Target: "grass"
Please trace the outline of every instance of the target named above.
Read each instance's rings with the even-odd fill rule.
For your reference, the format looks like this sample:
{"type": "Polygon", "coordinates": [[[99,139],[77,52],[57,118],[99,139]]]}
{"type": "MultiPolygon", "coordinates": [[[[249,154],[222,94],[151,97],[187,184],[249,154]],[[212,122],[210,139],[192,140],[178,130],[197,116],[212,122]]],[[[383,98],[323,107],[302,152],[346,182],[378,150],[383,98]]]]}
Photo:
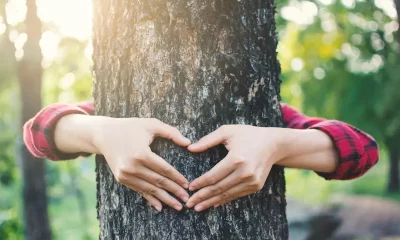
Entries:
{"type": "Polygon", "coordinates": [[[301,201],[312,204],[325,202],[330,199],[333,195],[338,193],[352,195],[367,195],[379,197],[398,202],[400,203],[400,193],[387,193],[387,174],[389,165],[387,160],[384,155],[383,155],[381,160],[371,169],[367,173],[361,177],[350,181],[339,181],[337,180],[327,181],[310,171],[291,169],[286,169],[285,172],[287,187],[287,196],[292,197],[301,201]]]}

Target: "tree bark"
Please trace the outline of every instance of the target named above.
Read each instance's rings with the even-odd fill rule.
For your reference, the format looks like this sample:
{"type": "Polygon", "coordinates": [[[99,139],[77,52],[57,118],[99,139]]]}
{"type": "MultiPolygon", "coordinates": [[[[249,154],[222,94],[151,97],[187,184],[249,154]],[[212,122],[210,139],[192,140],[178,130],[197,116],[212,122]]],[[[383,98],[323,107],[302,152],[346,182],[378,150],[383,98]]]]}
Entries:
{"type": "Polygon", "coordinates": [[[400,192],[400,174],[399,170],[400,168],[399,164],[400,160],[400,151],[398,147],[399,146],[390,146],[398,144],[398,141],[393,141],[393,142],[389,147],[389,157],[390,161],[389,168],[388,191],[391,192],[400,192]]]}
{"type": "MultiPolygon", "coordinates": [[[[194,141],[225,124],[248,124],[258,126],[281,126],[281,111],[279,102],[280,68],[276,52],[277,41],[274,18],[275,8],[272,0],[176,0],[172,1],[158,0],[104,0],[94,2],[94,95],[97,114],[115,117],[154,117],[177,127],[185,136],[194,141]]],[[[191,209],[185,209],[180,212],[167,208],[159,214],[137,194],[117,183],[103,157],[97,156],[96,165],[98,189],[98,216],[100,223],[100,239],[288,239],[288,233],[285,209],[286,205],[283,169],[274,166],[264,187],[260,192],[244,197],[218,208],[199,213],[191,209]]],[[[200,154],[193,154],[164,140],[158,140],[150,147],[158,154],[169,162],[191,181],[213,167],[228,152],[221,146],[200,154]]]]}
{"type": "MultiPolygon", "coordinates": [[[[47,206],[47,199],[45,177],[45,164],[43,160],[35,158],[30,154],[25,145],[21,145],[20,153],[22,169],[23,183],[23,199],[24,217],[25,239],[30,240],[44,240],[51,239],[51,235],[48,217],[47,206]]],[[[21,121],[24,123],[34,116],[41,108],[41,87],[42,69],[41,65],[42,57],[39,41],[41,37],[41,22],[37,15],[37,8],[34,0],[27,0],[26,31],[28,39],[24,47],[24,57],[17,65],[18,76],[20,88],[22,107],[21,121]]]]}

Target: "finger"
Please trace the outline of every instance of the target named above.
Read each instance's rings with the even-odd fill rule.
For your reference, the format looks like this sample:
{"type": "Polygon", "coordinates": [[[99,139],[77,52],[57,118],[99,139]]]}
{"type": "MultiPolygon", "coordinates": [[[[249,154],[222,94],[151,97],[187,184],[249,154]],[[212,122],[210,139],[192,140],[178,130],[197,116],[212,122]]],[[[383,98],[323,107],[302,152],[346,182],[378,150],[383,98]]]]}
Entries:
{"type": "Polygon", "coordinates": [[[234,164],[230,163],[232,162],[230,156],[229,152],[228,155],[213,167],[212,169],[193,181],[189,184],[189,190],[192,191],[211,185],[215,184],[230,174],[235,168],[234,164]]]}
{"type": "Polygon", "coordinates": [[[138,191],[134,186],[129,184],[125,184],[125,186],[131,189],[139,194],[147,200],[149,204],[156,208],[157,211],[161,212],[162,208],[162,204],[158,199],[153,196],[149,194],[146,194],[142,191],[138,191]]]}
{"type": "Polygon", "coordinates": [[[154,206],[160,213],[162,209],[162,204],[158,199],[153,196],[149,194],[143,194],[142,196],[148,201],[150,205],[154,206]]]}
{"type": "Polygon", "coordinates": [[[189,183],[188,180],[173,167],[162,158],[156,154],[150,151],[149,152],[147,158],[144,164],[145,166],[162,175],[177,183],[183,187],[184,188],[188,188],[189,183]]]}
{"type": "Polygon", "coordinates": [[[229,175],[216,184],[205,187],[201,189],[192,196],[189,199],[186,204],[186,206],[190,208],[191,207],[201,202],[218,195],[230,189],[239,184],[241,180],[237,171],[234,171],[229,175]]]}
{"type": "Polygon", "coordinates": [[[175,143],[181,146],[187,146],[191,144],[190,140],[183,136],[181,132],[176,128],[169,125],[158,120],[155,120],[155,121],[152,127],[153,127],[155,136],[157,136],[172,140],[175,143]]]}
{"type": "Polygon", "coordinates": [[[128,184],[130,186],[134,187],[134,188],[139,190],[139,192],[143,192],[144,194],[148,194],[153,196],[154,197],[155,197],[162,202],[163,202],[169,206],[179,211],[182,209],[182,204],[168,193],[164,190],[155,186],[152,184],[142,179],[134,177],[134,183],[136,184],[132,185],[128,184]]]}
{"type": "Polygon", "coordinates": [[[254,192],[247,187],[247,183],[243,183],[236,186],[225,192],[213,197],[206,200],[198,204],[194,207],[195,211],[199,212],[211,207],[215,205],[221,205],[225,203],[229,202],[241,197],[246,196],[254,192]]]}
{"type": "MultiPolygon", "coordinates": [[[[262,187],[265,183],[265,182],[268,176],[272,166],[270,165],[269,165],[264,168],[264,172],[262,180],[262,187]]],[[[251,191],[250,188],[246,187],[248,189],[248,193],[241,196],[241,194],[238,195],[240,196],[236,198],[238,198],[243,196],[248,195],[255,192],[259,191],[259,189],[261,186],[256,186],[255,191],[254,189],[254,185],[251,191]]],[[[225,200],[220,202],[216,204],[214,204],[214,208],[215,208],[227,202],[228,202],[226,198],[225,200]]],[[[244,182],[243,184],[245,184],[244,182]]]]}
{"type": "Polygon", "coordinates": [[[191,144],[188,148],[189,151],[194,152],[202,152],[206,150],[222,143],[227,140],[229,130],[227,130],[228,126],[223,126],[203,137],[197,142],[193,144],[191,144]]]}
{"type": "Polygon", "coordinates": [[[158,187],[159,188],[164,189],[174,194],[185,202],[189,199],[189,194],[185,191],[186,190],[173,181],[161,175],[146,167],[141,168],[136,171],[138,172],[137,176],[142,179],[158,187]]]}

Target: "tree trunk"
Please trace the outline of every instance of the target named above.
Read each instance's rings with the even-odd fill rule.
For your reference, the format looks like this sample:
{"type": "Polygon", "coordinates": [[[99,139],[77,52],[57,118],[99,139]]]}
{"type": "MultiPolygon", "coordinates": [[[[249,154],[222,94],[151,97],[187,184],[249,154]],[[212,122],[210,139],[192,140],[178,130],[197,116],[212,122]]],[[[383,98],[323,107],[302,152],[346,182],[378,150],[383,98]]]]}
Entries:
{"type": "MultiPolygon", "coordinates": [[[[389,156],[390,160],[389,169],[388,190],[390,192],[400,192],[400,175],[399,171],[400,153],[398,146],[390,146],[389,144],[389,156]]],[[[398,144],[398,142],[397,140],[390,145],[394,145],[398,144]]]]}
{"type": "MultiPolygon", "coordinates": [[[[48,218],[47,205],[47,199],[45,179],[45,166],[43,160],[35,158],[30,154],[25,145],[22,145],[20,150],[21,152],[21,160],[23,180],[23,199],[24,215],[25,239],[30,240],[44,240],[51,239],[51,235],[48,218]]],[[[34,0],[27,0],[26,31],[28,39],[24,47],[24,57],[18,64],[17,68],[20,88],[22,107],[22,113],[21,118],[23,124],[34,116],[41,108],[41,87],[42,69],[41,65],[42,57],[39,41],[41,37],[41,22],[37,15],[37,8],[34,0]]]]}
{"type": "MultiPolygon", "coordinates": [[[[176,0],[172,1],[158,0],[105,0],[95,1],[94,16],[94,95],[97,114],[115,117],[154,117],[176,127],[193,142],[224,124],[248,124],[258,126],[281,126],[281,111],[279,103],[280,67],[276,54],[277,37],[275,32],[274,5],[272,0],[176,0]]],[[[189,208],[179,212],[168,208],[159,213],[145,203],[139,195],[116,182],[105,160],[100,155],[96,159],[98,191],[98,215],[101,230],[100,239],[288,239],[288,233],[285,210],[286,203],[283,168],[274,167],[263,189],[259,192],[232,202],[222,207],[198,213],[189,208]]],[[[193,154],[164,140],[158,140],[151,146],[154,151],[169,162],[191,181],[211,168],[228,153],[221,146],[200,154],[193,154]]]]}
{"type": "MultiPolygon", "coordinates": [[[[400,192],[400,160],[400,152],[399,148],[398,141],[394,141],[389,143],[389,150],[390,159],[389,172],[388,191],[391,192],[400,192]],[[390,146],[391,145],[398,145],[396,146],[390,146]]],[[[395,0],[394,2],[396,9],[398,18],[398,22],[400,25],[400,0],[395,0]]],[[[400,42],[400,30],[397,30],[397,35],[396,33],[397,41],[399,44],[400,42]]],[[[400,140],[400,137],[396,138],[400,140]]]]}
{"type": "MultiPolygon", "coordinates": [[[[400,25],[400,0],[394,0],[394,2],[396,9],[398,22],[400,25]]],[[[397,31],[397,38],[400,43],[400,32],[398,29],[397,31]]]]}

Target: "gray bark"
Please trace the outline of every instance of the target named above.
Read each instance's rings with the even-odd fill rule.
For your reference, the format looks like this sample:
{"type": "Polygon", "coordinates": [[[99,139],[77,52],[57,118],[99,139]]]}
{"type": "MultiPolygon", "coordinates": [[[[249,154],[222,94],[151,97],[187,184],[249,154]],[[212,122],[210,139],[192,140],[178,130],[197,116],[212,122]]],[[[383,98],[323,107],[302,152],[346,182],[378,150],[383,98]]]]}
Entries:
{"type": "MultiPolygon", "coordinates": [[[[281,111],[279,103],[280,67],[276,54],[277,37],[275,32],[274,5],[272,0],[176,0],[172,1],[158,0],[104,0],[94,2],[94,95],[97,114],[115,117],[154,117],[175,126],[193,142],[224,124],[248,124],[258,126],[281,126],[281,111]]],[[[185,209],[180,212],[166,208],[159,214],[137,194],[116,182],[103,157],[97,156],[96,165],[98,189],[98,215],[101,230],[100,239],[288,239],[288,233],[285,210],[286,204],[283,168],[274,167],[263,189],[259,192],[232,202],[222,207],[198,213],[191,209],[185,209]]],[[[191,181],[209,170],[226,155],[226,150],[221,146],[200,154],[193,154],[164,140],[158,140],[151,146],[154,151],[169,162],[191,181]]]]}
{"type": "MultiPolygon", "coordinates": [[[[43,160],[35,158],[30,154],[25,145],[22,145],[20,151],[22,169],[23,185],[23,199],[25,239],[30,240],[44,240],[51,239],[51,234],[48,217],[46,188],[45,177],[45,164],[43,160]]],[[[35,0],[27,0],[26,32],[28,39],[24,47],[24,57],[17,65],[18,74],[22,106],[21,122],[24,123],[34,116],[41,108],[41,87],[42,69],[41,65],[42,57],[39,41],[42,33],[40,20],[37,15],[37,10],[35,0]]]]}

